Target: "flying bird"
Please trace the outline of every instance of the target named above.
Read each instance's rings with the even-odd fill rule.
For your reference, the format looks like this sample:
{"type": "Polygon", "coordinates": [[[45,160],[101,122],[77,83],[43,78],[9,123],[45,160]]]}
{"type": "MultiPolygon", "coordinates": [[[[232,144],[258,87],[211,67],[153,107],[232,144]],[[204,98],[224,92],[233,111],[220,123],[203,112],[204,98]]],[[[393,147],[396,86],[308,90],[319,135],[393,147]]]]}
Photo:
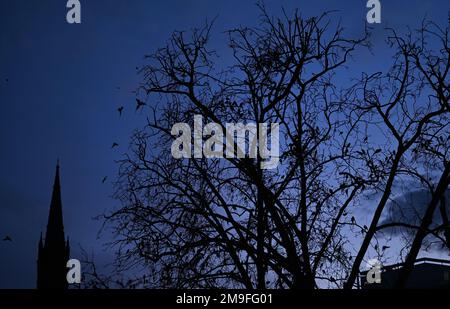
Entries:
{"type": "Polygon", "coordinates": [[[102,183],[105,183],[107,179],[107,176],[105,176],[104,178],[103,176],[102,183]]]}
{"type": "Polygon", "coordinates": [[[383,246],[382,249],[384,252],[385,250],[390,248],[390,246],[383,246]]]}
{"type": "Polygon", "coordinates": [[[12,239],[11,237],[7,235],[7,237],[6,235],[3,239],[3,241],[10,241],[11,243],[12,239]]]}
{"type": "Polygon", "coordinates": [[[121,106],[117,108],[118,113],[119,111],[119,116],[123,115],[122,114],[122,112],[124,108],[125,107],[121,106]]]}
{"type": "Polygon", "coordinates": [[[146,105],[146,103],[136,98],[136,111],[137,111],[142,107],[146,105]]]}
{"type": "Polygon", "coordinates": [[[111,147],[112,148],[118,147],[120,145],[118,143],[114,142],[111,147]]]}

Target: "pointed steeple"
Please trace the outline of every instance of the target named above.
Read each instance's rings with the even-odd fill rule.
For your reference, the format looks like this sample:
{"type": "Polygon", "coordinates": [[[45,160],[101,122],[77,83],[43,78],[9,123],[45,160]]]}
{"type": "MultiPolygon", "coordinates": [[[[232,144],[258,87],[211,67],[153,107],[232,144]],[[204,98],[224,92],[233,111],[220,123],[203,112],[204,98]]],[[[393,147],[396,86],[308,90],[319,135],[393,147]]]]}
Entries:
{"type": "Polygon", "coordinates": [[[66,264],[69,257],[70,250],[69,241],[66,242],[64,232],[61,195],[60,172],[59,160],[58,159],[55,175],[46,232],[44,241],[42,238],[42,232],[39,244],[37,266],[38,270],[37,287],[41,289],[54,288],[59,289],[63,289],[67,288],[66,271],[66,264]]]}
{"type": "Polygon", "coordinates": [[[61,195],[60,176],[60,172],[59,159],[58,159],[56,167],[55,177],[54,182],[49,215],[48,219],[46,235],[45,240],[45,246],[51,246],[55,245],[64,247],[65,243],[64,228],[63,224],[62,205],[61,195]]]}

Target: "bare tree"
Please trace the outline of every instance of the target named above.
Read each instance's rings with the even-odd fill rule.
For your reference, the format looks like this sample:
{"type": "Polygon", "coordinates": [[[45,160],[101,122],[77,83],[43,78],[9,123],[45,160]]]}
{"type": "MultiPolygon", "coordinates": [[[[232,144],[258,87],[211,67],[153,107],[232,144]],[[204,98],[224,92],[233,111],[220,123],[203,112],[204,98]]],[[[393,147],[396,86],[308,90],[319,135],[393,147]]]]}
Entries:
{"type": "MultiPolygon", "coordinates": [[[[303,18],[296,12],[293,17],[271,18],[261,4],[261,22],[258,28],[239,28],[228,31],[228,44],[235,64],[221,68],[219,55],[208,47],[212,24],[187,32],[175,32],[164,47],[147,57],[150,62],[140,70],[144,80],[139,88],[140,102],[149,102],[147,125],[133,134],[129,153],[121,161],[115,196],[123,205],[105,216],[106,222],[115,230],[118,264],[130,266],[145,265],[154,287],[193,288],[201,287],[290,288],[315,288],[319,285],[353,288],[361,264],[379,228],[378,223],[396,182],[404,177],[428,180],[422,170],[416,168],[422,158],[436,148],[440,154],[432,157],[448,160],[444,140],[441,148],[423,146],[423,142],[445,134],[448,111],[448,92],[447,71],[430,71],[413,57],[418,47],[394,34],[389,40],[397,51],[390,72],[366,75],[356,84],[344,78],[342,72],[357,49],[369,47],[367,31],[358,39],[345,38],[341,25],[332,23],[329,12],[317,17],[303,18]],[[173,124],[184,122],[193,126],[194,115],[202,115],[204,123],[215,122],[225,131],[228,122],[280,123],[280,164],[273,170],[261,168],[263,157],[204,158],[196,155],[191,159],[174,159],[171,154],[173,124]],[[370,226],[361,226],[352,215],[366,192],[381,192],[370,226]],[[363,235],[363,241],[354,260],[348,227],[363,235]]],[[[428,69],[434,67],[430,56],[428,69]]],[[[244,149],[232,149],[237,154],[244,149]]]]}
{"type": "MultiPolygon", "coordinates": [[[[427,153],[427,159],[430,160],[430,154],[445,164],[442,168],[444,181],[447,179],[448,151],[448,127],[449,97],[448,74],[449,67],[448,48],[448,29],[440,33],[432,32],[438,39],[441,49],[435,47],[436,42],[427,37],[431,30],[424,26],[416,34],[409,34],[404,38],[400,36],[392,29],[388,42],[397,50],[392,68],[387,74],[376,73],[363,79],[361,101],[356,104],[355,109],[367,114],[371,122],[383,127],[382,132],[387,138],[395,141],[395,145],[389,150],[385,162],[385,168],[383,172],[387,177],[382,183],[382,196],[374,212],[371,223],[360,248],[345,286],[351,288],[359,271],[359,267],[376,232],[381,229],[378,225],[380,218],[387,203],[392,194],[392,190],[396,180],[403,177],[412,177],[423,183],[433,194],[433,201],[435,196],[431,178],[425,165],[421,164],[419,158],[427,153]],[[442,56],[436,54],[435,50],[443,52],[442,56]]],[[[446,191],[446,184],[443,190],[439,190],[439,194],[446,191]]]]}
{"type": "Polygon", "coordinates": [[[449,101],[450,97],[450,47],[449,28],[441,29],[436,23],[424,23],[422,27],[419,31],[420,37],[417,41],[407,42],[411,47],[411,52],[409,56],[415,64],[420,72],[420,80],[430,88],[430,96],[437,106],[439,106],[443,116],[429,124],[429,128],[422,134],[420,140],[416,153],[421,155],[428,161],[434,163],[434,167],[442,171],[439,180],[434,184],[430,184],[431,200],[427,207],[419,228],[417,231],[397,283],[397,287],[405,287],[408,278],[414,266],[414,263],[422,246],[422,242],[429,233],[429,228],[432,222],[433,216],[439,204],[443,224],[442,228],[444,236],[443,242],[448,248],[450,245],[450,226],[448,220],[445,200],[445,196],[450,180],[450,164],[448,156],[449,125],[448,113],[450,109],[449,101]],[[426,40],[429,36],[437,38],[439,54],[429,47],[426,40]]]}

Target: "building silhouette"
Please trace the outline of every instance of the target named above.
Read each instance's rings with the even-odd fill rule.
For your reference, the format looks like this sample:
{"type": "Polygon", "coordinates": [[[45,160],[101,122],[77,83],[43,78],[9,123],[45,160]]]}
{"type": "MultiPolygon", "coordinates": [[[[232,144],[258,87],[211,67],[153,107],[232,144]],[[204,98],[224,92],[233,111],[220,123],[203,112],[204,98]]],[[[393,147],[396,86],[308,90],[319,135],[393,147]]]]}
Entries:
{"type": "Polygon", "coordinates": [[[61,193],[59,169],[59,162],[57,163],[49,214],[45,238],[44,240],[41,233],[38,247],[37,270],[37,289],[67,289],[68,285],[66,278],[67,269],[66,264],[69,258],[70,251],[69,240],[65,240],[62,209],[61,193]]]}
{"type": "MultiPolygon", "coordinates": [[[[405,288],[418,289],[430,289],[434,288],[443,289],[450,289],[450,261],[446,260],[430,258],[421,258],[416,260],[414,267],[406,283],[405,288]]],[[[361,271],[358,282],[358,287],[364,289],[389,289],[394,288],[401,270],[404,265],[403,263],[396,264],[382,267],[381,272],[381,284],[374,283],[370,284],[366,282],[367,271],[361,271]]]]}

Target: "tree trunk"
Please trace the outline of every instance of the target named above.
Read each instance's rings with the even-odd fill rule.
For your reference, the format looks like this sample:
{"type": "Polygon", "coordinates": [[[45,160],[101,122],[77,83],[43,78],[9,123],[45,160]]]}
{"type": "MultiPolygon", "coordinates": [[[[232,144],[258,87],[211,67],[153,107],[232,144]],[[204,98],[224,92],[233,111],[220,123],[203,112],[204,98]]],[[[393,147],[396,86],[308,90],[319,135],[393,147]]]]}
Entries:
{"type": "Polygon", "coordinates": [[[415,238],[411,246],[411,248],[406,260],[404,266],[401,270],[396,286],[398,288],[404,288],[411,272],[412,272],[418,254],[422,245],[423,239],[427,236],[429,227],[432,222],[433,215],[439,202],[444,195],[446,191],[449,181],[450,167],[450,163],[447,163],[445,169],[433,194],[432,199],[428,206],[425,214],[423,218],[419,229],[416,234],[415,238]]]}

